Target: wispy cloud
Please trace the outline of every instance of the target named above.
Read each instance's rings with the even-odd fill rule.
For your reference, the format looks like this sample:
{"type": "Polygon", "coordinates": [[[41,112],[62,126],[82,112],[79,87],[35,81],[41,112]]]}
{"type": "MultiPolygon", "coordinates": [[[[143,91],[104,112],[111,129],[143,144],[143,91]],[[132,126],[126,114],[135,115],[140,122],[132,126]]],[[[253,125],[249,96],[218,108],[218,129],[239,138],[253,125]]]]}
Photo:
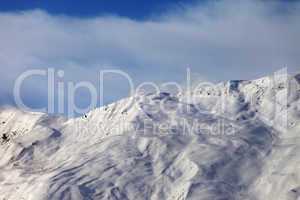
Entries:
{"type": "MultiPolygon", "coordinates": [[[[1,75],[0,86],[0,101],[6,102],[11,101],[11,93],[15,78],[26,69],[52,67],[65,70],[66,80],[88,80],[97,83],[97,71],[106,68],[117,68],[129,73],[136,82],[145,81],[181,81],[185,78],[184,73],[186,67],[190,67],[192,71],[210,80],[247,79],[261,76],[286,66],[292,71],[299,69],[300,63],[300,48],[299,44],[300,26],[300,4],[262,1],[228,1],[224,0],[204,5],[196,5],[172,9],[164,15],[143,21],[139,21],[113,16],[103,16],[86,19],[63,16],[53,16],[41,10],[37,10],[14,13],[0,13],[0,71],[1,75]]],[[[27,82],[24,95],[30,103],[47,102],[44,80],[27,82]],[[39,100],[33,94],[40,93],[39,100]]],[[[110,91],[108,101],[126,93],[126,87],[115,82],[107,84],[110,91]]]]}

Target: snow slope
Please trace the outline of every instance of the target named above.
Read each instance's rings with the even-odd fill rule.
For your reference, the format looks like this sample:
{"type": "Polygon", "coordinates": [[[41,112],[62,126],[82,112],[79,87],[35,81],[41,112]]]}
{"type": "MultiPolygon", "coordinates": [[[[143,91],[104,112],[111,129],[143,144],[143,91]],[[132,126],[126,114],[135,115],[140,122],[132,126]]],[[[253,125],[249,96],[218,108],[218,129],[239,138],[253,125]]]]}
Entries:
{"type": "Polygon", "coordinates": [[[3,108],[0,112],[0,131],[2,135],[0,149],[0,199],[13,200],[41,200],[45,199],[62,200],[93,199],[130,200],[156,199],[177,200],[189,199],[200,200],[300,200],[300,105],[299,76],[294,76],[284,81],[275,81],[269,77],[251,81],[232,81],[221,83],[214,87],[201,87],[192,94],[188,91],[176,96],[167,93],[151,94],[131,97],[92,111],[81,117],[67,120],[62,117],[51,117],[41,113],[30,113],[11,108],[3,108]]]}

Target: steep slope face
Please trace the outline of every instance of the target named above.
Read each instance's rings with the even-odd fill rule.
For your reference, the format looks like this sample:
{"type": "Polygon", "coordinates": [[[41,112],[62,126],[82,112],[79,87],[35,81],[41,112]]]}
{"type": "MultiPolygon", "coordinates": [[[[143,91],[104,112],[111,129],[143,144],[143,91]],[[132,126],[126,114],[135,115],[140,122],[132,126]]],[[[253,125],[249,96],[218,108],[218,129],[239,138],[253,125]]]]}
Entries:
{"type": "MultiPolygon", "coordinates": [[[[280,112],[278,112],[278,118],[274,120],[274,127],[278,127],[277,122],[280,126],[280,120],[285,119],[286,114],[286,125],[285,130],[281,130],[280,134],[278,135],[280,139],[273,145],[272,152],[269,157],[264,163],[263,176],[255,181],[255,187],[253,187],[253,191],[262,199],[279,199],[296,200],[300,199],[300,155],[300,108],[300,82],[299,75],[297,75],[290,79],[287,94],[286,107],[279,106],[280,112]],[[275,192],[273,191],[283,191],[281,192],[275,192]]],[[[279,93],[276,98],[280,98],[280,94],[284,94],[284,89],[281,88],[279,93]]]]}
{"type": "Polygon", "coordinates": [[[147,199],[183,199],[208,200],[261,199],[296,200],[300,196],[299,144],[298,134],[300,130],[299,97],[299,84],[296,76],[291,78],[285,84],[275,81],[279,85],[268,84],[272,80],[268,77],[253,81],[233,81],[212,87],[201,87],[192,100],[185,93],[175,96],[165,93],[131,97],[93,111],[81,117],[65,121],[61,118],[52,118],[41,114],[25,113],[15,110],[3,110],[0,114],[0,119],[6,121],[0,129],[2,133],[9,133],[9,143],[5,138],[0,150],[4,156],[0,158],[0,197],[8,199],[147,199]],[[15,129],[23,133],[10,136],[15,129]]]}
{"type": "MultiPolygon", "coordinates": [[[[274,80],[274,77],[267,77],[252,81],[233,81],[217,86],[200,88],[197,96],[196,101],[200,106],[208,108],[213,112],[219,115],[224,115],[228,118],[241,122],[257,121],[271,127],[276,132],[271,151],[263,162],[261,174],[252,184],[249,191],[255,199],[300,199],[300,193],[299,186],[300,180],[299,159],[300,151],[299,147],[300,119],[300,82],[299,75],[285,79],[280,79],[274,80]]],[[[186,94],[182,96],[186,99],[186,94]]]]}
{"type": "Polygon", "coordinates": [[[26,134],[26,133],[30,132],[37,123],[38,120],[42,118],[43,114],[35,113],[28,113],[26,114],[23,112],[13,108],[6,108],[0,111],[0,121],[1,127],[0,125],[0,130],[2,134],[1,139],[1,143],[9,142],[10,140],[11,139],[20,135],[26,134]]]}

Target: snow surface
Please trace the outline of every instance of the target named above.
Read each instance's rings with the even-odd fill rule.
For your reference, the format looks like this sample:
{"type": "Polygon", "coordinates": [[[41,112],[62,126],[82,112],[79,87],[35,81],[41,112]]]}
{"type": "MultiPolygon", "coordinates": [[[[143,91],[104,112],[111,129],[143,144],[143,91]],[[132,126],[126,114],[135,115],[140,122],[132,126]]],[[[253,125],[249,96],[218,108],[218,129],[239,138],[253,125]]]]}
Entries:
{"type": "Polygon", "coordinates": [[[94,110],[81,117],[66,120],[62,117],[51,117],[41,113],[30,113],[11,108],[1,108],[0,113],[0,155],[0,200],[42,200],[46,199],[69,200],[98,199],[127,200],[182,200],[186,199],[205,200],[300,200],[300,98],[299,76],[289,77],[287,82],[270,83],[274,79],[267,77],[252,81],[232,81],[218,84],[215,88],[203,87],[196,91],[198,97],[191,100],[189,91],[175,96],[167,93],[134,96],[94,110]],[[194,128],[194,124],[202,126],[194,128]]]}

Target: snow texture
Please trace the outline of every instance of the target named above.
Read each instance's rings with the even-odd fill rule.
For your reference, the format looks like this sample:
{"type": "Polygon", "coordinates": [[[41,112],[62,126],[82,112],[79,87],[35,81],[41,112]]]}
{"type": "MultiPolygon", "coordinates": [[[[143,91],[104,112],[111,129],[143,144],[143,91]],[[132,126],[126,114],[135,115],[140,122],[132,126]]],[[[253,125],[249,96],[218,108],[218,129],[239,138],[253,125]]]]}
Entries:
{"type": "Polygon", "coordinates": [[[134,96],[94,110],[81,117],[70,119],[49,116],[45,114],[24,112],[14,108],[1,108],[0,113],[0,190],[0,200],[89,200],[93,199],[126,200],[182,200],[186,199],[197,200],[300,200],[300,106],[299,75],[288,78],[286,82],[275,81],[277,84],[269,84],[273,79],[269,77],[251,81],[230,81],[211,88],[199,88],[196,99],[191,100],[187,91],[176,96],[165,93],[134,96]],[[195,129],[194,124],[202,126],[195,129]]]}

